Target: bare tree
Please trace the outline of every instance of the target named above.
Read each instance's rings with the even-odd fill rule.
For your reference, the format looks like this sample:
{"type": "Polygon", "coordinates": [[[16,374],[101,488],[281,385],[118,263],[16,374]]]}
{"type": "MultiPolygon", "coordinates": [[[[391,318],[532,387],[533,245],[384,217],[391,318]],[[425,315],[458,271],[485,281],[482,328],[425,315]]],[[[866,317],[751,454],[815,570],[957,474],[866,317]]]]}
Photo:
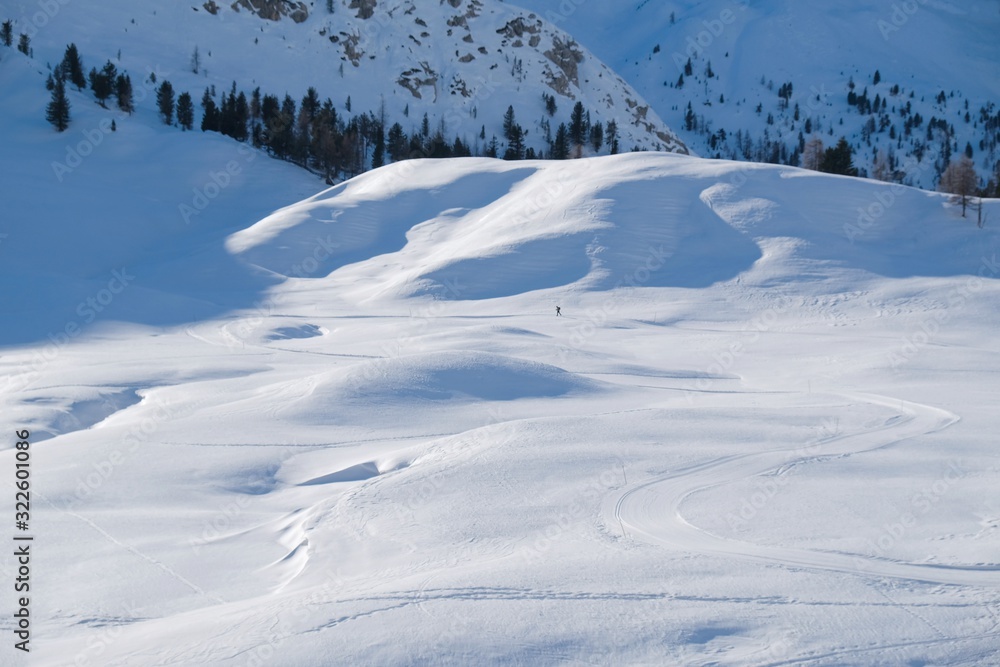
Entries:
{"type": "Polygon", "coordinates": [[[890,161],[884,151],[879,150],[874,158],[872,169],[872,178],[879,181],[890,182],[893,180],[893,171],[890,164],[890,161]]]}
{"type": "Polygon", "coordinates": [[[802,167],[811,170],[818,171],[822,163],[824,156],[824,145],[820,138],[816,137],[806,142],[802,155],[802,167]]]}
{"type": "Polygon", "coordinates": [[[951,162],[942,175],[939,185],[939,190],[953,195],[961,201],[962,207],[962,216],[966,217],[966,210],[972,197],[977,194],[979,187],[979,180],[975,170],[974,164],[971,159],[964,155],[958,159],[951,162]]]}

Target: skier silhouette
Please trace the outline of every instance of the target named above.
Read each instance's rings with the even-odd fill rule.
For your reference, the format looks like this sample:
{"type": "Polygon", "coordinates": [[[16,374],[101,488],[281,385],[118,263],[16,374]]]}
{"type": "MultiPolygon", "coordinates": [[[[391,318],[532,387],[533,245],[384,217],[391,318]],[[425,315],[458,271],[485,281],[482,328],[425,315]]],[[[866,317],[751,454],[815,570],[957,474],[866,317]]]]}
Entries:
{"type": "Polygon", "coordinates": [[[556,306],[556,314],[557,316],[561,316],[561,308],[560,306],[556,306]]]}

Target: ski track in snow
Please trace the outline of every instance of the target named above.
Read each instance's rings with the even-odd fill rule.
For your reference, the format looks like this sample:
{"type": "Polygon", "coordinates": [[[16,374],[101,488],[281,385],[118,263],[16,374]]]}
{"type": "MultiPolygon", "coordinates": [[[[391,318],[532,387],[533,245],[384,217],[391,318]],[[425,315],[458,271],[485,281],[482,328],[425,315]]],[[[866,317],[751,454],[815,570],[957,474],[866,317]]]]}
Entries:
{"type": "Polygon", "coordinates": [[[865,556],[760,545],[718,537],[700,529],[684,518],[681,508],[686,498],[701,490],[805,462],[872,451],[917,436],[941,431],[960,420],[958,416],[938,408],[875,395],[845,394],[845,397],[887,407],[901,406],[908,415],[905,419],[890,419],[883,427],[835,437],[824,442],[822,455],[789,457],[789,451],[782,449],[726,457],[668,473],[635,486],[618,496],[614,503],[613,516],[633,534],[655,543],[675,549],[776,563],[790,567],[832,571],[857,576],[897,578],[937,584],[1000,587],[1000,573],[993,567],[982,568],[905,563],[865,556]]]}

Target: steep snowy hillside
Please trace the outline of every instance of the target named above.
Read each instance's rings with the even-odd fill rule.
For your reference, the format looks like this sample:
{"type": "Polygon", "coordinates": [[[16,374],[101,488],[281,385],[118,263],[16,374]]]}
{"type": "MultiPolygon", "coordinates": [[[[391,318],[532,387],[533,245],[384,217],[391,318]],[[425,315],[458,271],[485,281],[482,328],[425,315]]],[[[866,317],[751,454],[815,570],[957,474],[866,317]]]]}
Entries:
{"type": "MultiPolygon", "coordinates": [[[[230,191],[220,218],[163,236],[174,180],[122,198],[111,220],[72,217],[72,202],[87,191],[66,186],[18,199],[0,252],[20,270],[1,275],[4,295],[51,274],[95,278],[84,285],[98,301],[122,261],[133,277],[95,322],[69,338],[60,322],[79,323],[74,304],[37,290],[2,327],[0,406],[7,427],[31,431],[33,564],[41,587],[31,600],[33,664],[198,665],[459,664],[990,665],[997,647],[1000,526],[996,461],[1000,240],[993,225],[980,230],[941,194],[791,169],[656,153],[561,162],[464,160],[410,161],[384,167],[266,215],[268,180],[284,188],[283,164],[261,160],[230,191]],[[219,308],[191,309],[192,297],[208,293],[219,308]]],[[[85,182],[100,197],[115,193],[111,145],[85,182]]],[[[172,164],[205,156],[201,136],[192,154],[165,154],[172,164]]],[[[3,445],[0,466],[13,471],[14,450],[3,445]]]]}
{"type": "Polygon", "coordinates": [[[831,3],[795,2],[788,0],[714,0],[691,2],[683,0],[567,3],[557,6],[543,0],[518,0],[515,4],[529,8],[575,36],[633,85],[698,154],[764,161],[793,161],[811,137],[819,137],[828,148],[844,135],[855,149],[855,165],[865,173],[933,189],[946,155],[963,153],[968,145],[983,182],[996,174],[1000,151],[1000,40],[1000,6],[988,0],[953,0],[928,2],[872,3],[859,0],[831,3]],[[888,168],[875,166],[879,151],[890,164],[888,168]],[[854,94],[867,100],[848,104],[852,81],[854,94]],[[778,94],[792,86],[783,100],[778,94]]]}
{"type": "Polygon", "coordinates": [[[397,121],[409,135],[421,130],[425,113],[431,133],[440,127],[450,143],[456,137],[482,152],[495,135],[504,151],[503,118],[509,105],[526,133],[525,145],[546,152],[561,122],[569,123],[574,103],[583,102],[593,124],[617,123],[621,150],[639,148],[687,152],[685,147],[636,92],[570,36],[529,12],[515,9],[494,0],[452,0],[440,2],[336,0],[328,4],[258,0],[233,3],[163,3],[122,1],[53,3],[54,11],[35,16],[39,4],[30,0],[8,0],[0,4],[0,19],[15,19],[14,31],[30,33],[37,61],[58,63],[68,42],[77,43],[87,67],[99,67],[108,59],[138,79],[152,72],[199,100],[206,86],[228,91],[232,81],[248,94],[256,87],[281,98],[288,92],[296,102],[313,86],[321,99],[330,97],[341,115],[372,113],[385,120],[385,129],[397,121]],[[554,113],[548,114],[543,94],[555,97],[554,113]]]}
{"type": "MultiPolygon", "coordinates": [[[[249,274],[222,250],[223,239],[290,201],[315,193],[322,185],[313,175],[216,134],[187,133],[162,125],[152,108],[151,94],[137,86],[137,97],[146,96],[133,116],[99,107],[89,94],[69,91],[74,123],[66,133],[58,133],[45,121],[45,72],[40,63],[0,46],[0,189],[4,203],[0,226],[0,280],[11,288],[0,290],[0,310],[17,325],[0,329],[0,344],[49,340],[57,353],[63,344],[100,327],[100,322],[126,308],[129,321],[153,324],[178,323],[253,304],[253,291],[274,284],[274,277],[249,274]]],[[[45,365],[44,355],[35,365],[45,365]]]]}

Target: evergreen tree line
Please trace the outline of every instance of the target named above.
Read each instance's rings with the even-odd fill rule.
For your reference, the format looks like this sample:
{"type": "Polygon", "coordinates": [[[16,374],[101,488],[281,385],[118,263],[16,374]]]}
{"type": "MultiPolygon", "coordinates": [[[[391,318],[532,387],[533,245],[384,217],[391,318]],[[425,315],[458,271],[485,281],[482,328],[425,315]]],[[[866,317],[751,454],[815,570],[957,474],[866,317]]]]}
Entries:
{"type": "MultiPolygon", "coordinates": [[[[385,110],[349,115],[349,99],[342,113],[329,97],[321,101],[317,90],[311,86],[299,102],[287,94],[281,97],[255,89],[248,95],[238,89],[234,81],[229,91],[218,94],[214,87],[206,88],[201,99],[202,116],[201,129],[222,134],[265,150],[272,156],[317,171],[331,182],[339,176],[350,177],[385,164],[409,159],[463,157],[478,155],[512,160],[533,159],[565,159],[581,156],[585,150],[599,151],[606,146],[611,154],[620,153],[619,134],[615,120],[605,124],[591,122],[590,115],[580,101],[574,106],[569,123],[561,123],[553,135],[547,118],[541,123],[546,132],[547,151],[539,152],[526,144],[527,132],[517,121],[513,107],[508,107],[503,123],[503,144],[495,135],[486,143],[485,125],[480,129],[479,140],[472,144],[460,135],[449,136],[442,120],[433,130],[426,113],[418,127],[407,133],[399,121],[389,123],[385,110]]],[[[546,112],[552,117],[556,112],[555,99],[545,95],[546,112]]],[[[167,120],[168,95],[160,112],[167,120]]],[[[180,106],[178,100],[178,122],[182,124],[180,106]]],[[[185,121],[189,107],[185,105],[185,121]]]]}
{"type": "MultiPolygon", "coordinates": [[[[201,97],[201,131],[216,132],[267,151],[269,155],[321,173],[330,182],[342,176],[350,177],[384,164],[409,159],[484,156],[513,160],[532,159],[569,159],[605,149],[612,154],[620,153],[620,137],[616,121],[592,122],[590,113],[580,101],[574,105],[568,122],[560,122],[554,133],[550,127],[558,109],[554,95],[543,94],[544,115],[541,122],[546,149],[539,151],[527,144],[528,131],[517,121],[513,107],[509,106],[503,120],[502,141],[494,135],[487,143],[484,125],[473,144],[458,134],[449,137],[443,121],[432,129],[426,112],[418,128],[408,134],[398,120],[389,125],[384,108],[377,114],[370,112],[350,115],[350,97],[342,113],[328,97],[322,102],[316,89],[311,87],[299,102],[287,94],[280,97],[254,89],[249,95],[237,89],[235,81],[228,92],[218,93],[213,85],[205,89],[201,97]]],[[[71,119],[67,85],[81,92],[88,88],[103,109],[112,104],[129,115],[135,111],[132,77],[108,59],[103,66],[86,71],[77,45],[69,44],[60,63],[51,72],[45,86],[53,93],[45,116],[59,132],[68,128],[71,119]]],[[[156,87],[156,105],[162,122],[188,131],[195,128],[196,107],[190,92],[176,93],[170,81],[164,80],[156,87]]],[[[0,26],[0,42],[12,37],[12,24],[9,20],[0,26]]],[[[157,84],[155,74],[151,74],[150,83],[157,84]]]]}

